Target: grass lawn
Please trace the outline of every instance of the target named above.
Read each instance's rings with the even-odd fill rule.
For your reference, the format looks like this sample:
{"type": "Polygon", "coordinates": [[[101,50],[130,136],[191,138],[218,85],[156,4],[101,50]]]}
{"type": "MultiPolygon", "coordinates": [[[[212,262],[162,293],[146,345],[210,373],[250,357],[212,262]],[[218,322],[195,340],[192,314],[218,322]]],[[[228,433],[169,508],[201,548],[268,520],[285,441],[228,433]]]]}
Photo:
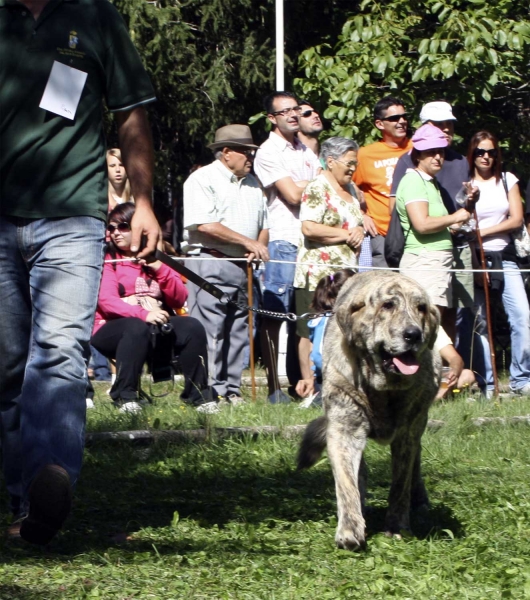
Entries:
{"type": "MultiPolygon", "coordinates": [[[[76,491],[75,507],[64,532],[45,550],[0,542],[0,600],[111,599],[231,599],[310,600],[351,598],[464,599],[530,598],[530,430],[527,424],[474,427],[472,417],[525,415],[530,413],[529,398],[494,403],[466,402],[466,395],[433,407],[430,417],[445,421],[445,427],[429,430],[424,437],[424,473],[433,506],[426,521],[412,520],[416,537],[401,541],[389,540],[381,533],[388,489],[388,449],[369,444],[367,452],[369,471],[368,551],[357,553],[335,550],[333,538],[336,523],[333,479],[327,458],[303,474],[293,470],[298,442],[278,437],[247,438],[203,443],[139,445],[119,443],[95,444],[87,449],[83,474],[76,491]]],[[[163,429],[257,425],[287,425],[304,423],[321,414],[318,409],[300,410],[295,406],[266,406],[261,395],[256,404],[224,409],[220,415],[203,416],[180,404],[175,393],[160,399],[140,416],[119,415],[109,404],[103,387],[97,387],[96,409],[89,413],[88,431],[158,428],[163,429]]],[[[4,514],[0,526],[7,526],[8,516],[4,514]]]]}

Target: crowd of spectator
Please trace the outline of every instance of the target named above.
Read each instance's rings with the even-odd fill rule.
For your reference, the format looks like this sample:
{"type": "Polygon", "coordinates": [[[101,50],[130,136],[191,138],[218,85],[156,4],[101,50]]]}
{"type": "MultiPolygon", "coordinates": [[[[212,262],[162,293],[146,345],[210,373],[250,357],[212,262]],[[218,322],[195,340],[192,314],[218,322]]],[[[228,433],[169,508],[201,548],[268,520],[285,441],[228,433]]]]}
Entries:
{"type": "MultiPolygon", "coordinates": [[[[511,389],[515,393],[530,392],[530,323],[527,297],[509,233],[523,225],[523,208],[515,175],[503,173],[497,139],[486,131],[473,137],[467,158],[452,149],[455,119],[451,105],[443,101],[428,102],[420,112],[421,127],[409,138],[408,116],[401,100],[385,96],[374,108],[374,125],[382,133],[382,140],[361,149],[353,139],[330,137],[321,146],[318,139],[323,129],[321,117],[309,102],[287,92],[273,92],[263,103],[272,128],[269,138],[258,148],[247,125],[228,125],[217,130],[214,141],[208,145],[214,154],[214,162],[191,172],[184,185],[184,240],[182,247],[190,269],[222,290],[233,303],[218,299],[194,284],[188,284],[187,308],[191,318],[171,322],[178,339],[186,321],[200,328],[195,341],[205,334],[207,351],[195,349],[204,370],[198,378],[183,367],[185,386],[182,398],[206,411],[218,410],[220,401],[242,403],[241,381],[248,341],[248,275],[247,263],[265,264],[264,275],[258,279],[258,305],[274,312],[304,314],[319,304],[314,297],[319,285],[333,286],[333,274],[386,266],[384,244],[394,204],[406,239],[399,271],[421,282],[442,314],[443,322],[437,347],[450,370],[450,388],[473,383],[476,373],[482,392],[490,397],[494,386],[480,277],[473,277],[472,268],[479,266],[473,226],[475,208],[488,265],[503,268],[505,273],[491,275],[492,286],[500,288],[512,335],[511,389]],[[479,357],[473,369],[471,336],[476,336],[479,357]],[[191,381],[198,397],[187,398],[191,381]]],[[[116,284],[116,272],[133,268],[152,275],[158,271],[153,265],[105,266],[92,345],[120,365],[120,377],[114,381],[109,393],[120,410],[140,410],[138,380],[149,353],[149,343],[131,344],[130,336],[149,337],[145,325],[133,330],[134,319],[149,324],[154,313],[169,320],[176,318],[163,310],[151,313],[141,306],[138,293],[116,284]],[[120,313],[111,312],[121,320],[120,336],[110,344],[101,344],[101,312],[108,310],[110,277],[120,313]]],[[[288,403],[293,397],[314,398],[319,390],[317,353],[312,343],[316,325],[301,318],[289,329],[288,360],[289,394],[281,389],[278,367],[280,319],[264,318],[261,323],[262,358],[268,377],[269,403],[288,403]]],[[[107,151],[110,220],[107,233],[111,257],[129,232],[121,230],[127,223],[132,199],[118,148],[107,151]]],[[[185,357],[185,350],[175,341],[174,352],[185,357]]],[[[166,298],[165,308],[172,307],[172,298],[166,298]]]]}

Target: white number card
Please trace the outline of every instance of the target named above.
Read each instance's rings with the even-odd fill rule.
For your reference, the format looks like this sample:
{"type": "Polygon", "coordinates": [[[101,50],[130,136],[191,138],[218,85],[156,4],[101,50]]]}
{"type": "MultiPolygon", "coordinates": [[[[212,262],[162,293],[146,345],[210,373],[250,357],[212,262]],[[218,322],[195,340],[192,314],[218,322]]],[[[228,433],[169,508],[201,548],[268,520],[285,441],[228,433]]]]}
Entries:
{"type": "Polygon", "coordinates": [[[60,63],[55,60],[39,107],[58,115],[73,120],[75,116],[79,102],[87,77],[87,73],[60,63]]]}

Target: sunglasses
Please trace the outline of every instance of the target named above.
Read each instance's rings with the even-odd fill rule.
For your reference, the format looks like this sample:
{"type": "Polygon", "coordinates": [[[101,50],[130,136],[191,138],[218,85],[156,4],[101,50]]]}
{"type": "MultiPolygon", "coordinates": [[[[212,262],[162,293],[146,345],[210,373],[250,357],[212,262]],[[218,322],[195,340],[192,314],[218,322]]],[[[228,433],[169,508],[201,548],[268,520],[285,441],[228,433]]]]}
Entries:
{"type": "Polygon", "coordinates": [[[286,108],[282,110],[272,112],[273,117],[274,116],[283,116],[285,117],[291,114],[291,113],[300,114],[302,109],[298,106],[294,106],[296,107],[292,107],[286,108]]]}
{"type": "Polygon", "coordinates": [[[493,159],[497,158],[498,154],[498,153],[497,149],[490,149],[476,148],[473,152],[474,157],[483,157],[488,154],[488,157],[493,159]]]}
{"type": "Polygon", "coordinates": [[[120,232],[123,233],[130,232],[131,228],[130,224],[125,222],[122,222],[117,225],[108,224],[107,229],[110,234],[112,234],[116,229],[120,232]]]}
{"type": "Polygon", "coordinates": [[[403,114],[398,114],[387,117],[381,118],[380,120],[384,121],[397,122],[401,119],[403,119],[408,122],[408,117],[407,113],[401,113],[403,114]]]}
{"type": "Polygon", "coordinates": [[[301,112],[300,116],[306,118],[310,117],[313,113],[317,115],[318,115],[318,112],[316,110],[312,109],[309,109],[302,112],[301,112]]]}
{"type": "Polygon", "coordinates": [[[253,149],[247,149],[239,147],[229,147],[229,149],[238,153],[243,154],[248,158],[254,158],[255,156],[255,152],[257,152],[253,149]]]}

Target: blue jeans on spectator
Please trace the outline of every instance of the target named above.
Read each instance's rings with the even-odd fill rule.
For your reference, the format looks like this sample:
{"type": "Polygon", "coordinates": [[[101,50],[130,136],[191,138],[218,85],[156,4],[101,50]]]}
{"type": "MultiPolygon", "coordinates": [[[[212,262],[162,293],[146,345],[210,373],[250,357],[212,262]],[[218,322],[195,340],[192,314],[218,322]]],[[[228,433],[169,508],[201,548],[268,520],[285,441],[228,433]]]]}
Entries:
{"type": "MultiPolygon", "coordinates": [[[[510,327],[511,351],[510,378],[510,388],[515,392],[530,383],[530,309],[521,273],[516,263],[503,260],[504,280],[504,287],[502,293],[502,302],[507,315],[510,327]]],[[[482,344],[486,365],[486,381],[488,389],[493,389],[493,375],[487,331],[485,312],[484,292],[479,287],[475,294],[475,301],[478,307],[478,311],[480,340],[482,344]]]]}
{"type": "Polygon", "coordinates": [[[289,242],[280,240],[276,240],[269,243],[268,247],[270,260],[278,260],[289,261],[293,264],[276,263],[270,262],[265,263],[265,271],[263,289],[263,309],[285,313],[293,311],[294,307],[294,278],[296,266],[297,252],[297,247],[289,242]]]}
{"type": "Polygon", "coordinates": [[[90,346],[91,358],[89,364],[92,368],[94,373],[94,379],[97,381],[112,381],[112,374],[109,367],[109,362],[107,358],[100,352],[92,346],[90,346]]]}
{"type": "Polygon", "coordinates": [[[91,334],[102,268],[105,225],[103,221],[88,216],[50,219],[28,219],[0,216],[0,357],[0,423],[4,476],[11,500],[11,509],[16,514],[25,510],[28,487],[36,474],[45,464],[56,464],[66,469],[74,486],[81,468],[84,444],[87,378],[86,368],[91,334]]]}

